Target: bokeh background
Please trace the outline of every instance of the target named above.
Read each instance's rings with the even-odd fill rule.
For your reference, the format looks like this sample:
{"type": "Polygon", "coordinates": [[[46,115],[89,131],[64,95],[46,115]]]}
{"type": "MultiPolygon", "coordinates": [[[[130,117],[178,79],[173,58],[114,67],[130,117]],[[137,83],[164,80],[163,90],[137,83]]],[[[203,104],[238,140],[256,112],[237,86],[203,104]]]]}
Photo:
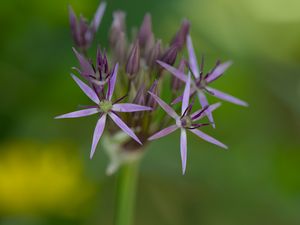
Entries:
{"type": "MultiPolygon", "coordinates": [[[[178,133],[151,144],[141,166],[137,196],[136,224],[147,225],[178,225],[195,224],[218,225],[266,225],[300,225],[300,50],[300,2],[296,0],[167,0],[127,0],[108,0],[108,6],[96,42],[106,45],[113,10],[120,9],[127,11],[128,27],[140,25],[144,13],[149,12],[153,15],[154,33],[168,43],[183,18],[188,18],[193,26],[191,31],[198,57],[204,53],[211,64],[218,58],[224,60],[231,59],[235,62],[223,79],[218,80],[215,86],[249,102],[250,108],[244,108],[226,103],[214,114],[219,129],[206,131],[230,146],[230,150],[225,152],[192,136],[189,137],[189,152],[187,172],[185,176],[181,175],[178,133]]],[[[91,118],[62,121],[52,120],[55,115],[72,110],[75,106],[87,100],[69,78],[70,68],[77,63],[71,51],[72,43],[70,36],[67,7],[70,2],[75,10],[91,18],[99,0],[57,0],[47,1],[27,0],[1,1],[0,12],[0,128],[0,225],[18,225],[113,224],[116,182],[116,176],[106,176],[104,171],[109,160],[100,147],[93,161],[88,160],[90,143],[95,121],[91,118]]]]}

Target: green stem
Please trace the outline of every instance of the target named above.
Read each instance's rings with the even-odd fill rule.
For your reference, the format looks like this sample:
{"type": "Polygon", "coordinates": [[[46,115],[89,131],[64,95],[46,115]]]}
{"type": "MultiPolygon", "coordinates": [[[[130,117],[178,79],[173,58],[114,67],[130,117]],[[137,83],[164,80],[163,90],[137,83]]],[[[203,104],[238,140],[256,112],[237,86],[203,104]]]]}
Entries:
{"type": "Polygon", "coordinates": [[[135,200],[137,181],[138,176],[139,160],[135,160],[135,161],[124,164],[120,169],[117,180],[117,205],[115,221],[115,225],[133,225],[134,213],[135,204],[135,200]]]}

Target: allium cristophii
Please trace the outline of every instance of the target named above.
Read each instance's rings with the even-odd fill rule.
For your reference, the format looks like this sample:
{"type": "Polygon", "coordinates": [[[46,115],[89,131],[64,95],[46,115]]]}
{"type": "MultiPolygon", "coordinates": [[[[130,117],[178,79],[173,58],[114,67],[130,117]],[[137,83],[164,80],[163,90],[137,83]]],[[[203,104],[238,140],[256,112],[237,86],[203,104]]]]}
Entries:
{"type": "MultiPolygon", "coordinates": [[[[178,30],[168,44],[164,44],[162,40],[155,37],[152,27],[152,19],[150,14],[146,13],[138,31],[129,36],[126,31],[126,13],[121,11],[114,12],[112,24],[108,34],[109,42],[108,51],[98,47],[95,54],[96,58],[95,62],[87,55],[92,50],[91,46],[105,9],[106,3],[101,3],[90,26],[81,16],[78,22],[72,9],[70,8],[71,29],[75,45],[74,52],[80,66],[72,68],[81,75],[82,80],[73,74],[70,74],[80,88],[95,104],[87,106],[80,110],[62,115],[55,118],[68,118],[83,117],[95,114],[99,117],[94,133],[90,155],[91,159],[95,153],[96,148],[101,136],[105,136],[105,147],[108,152],[118,149],[118,151],[108,155],[114,155],[114,165],[109,167],[110,173],[114,172],[120,165],[129,159],[123,155],[143,155],[145,147],[151,141],[165,136],[180,128],[180,147],[183,173],[185,173],[187,157],[187,130],[206,141],[224,148],[228,147],[199,129],[204,126],[215,125],[212,115],[213,111],[219,107],[220,103],[209,105],[205,95],[207,93],[224,100],[240,105],[247,106],[246,102],[207,86],[220,77],[232,63],[228,62],[222,64],[218,62],[214,68],[204,76],[203,74],[204,60],[199,68],[190,35],[190,22],[184,19],[178,30]],[[175,103],[181,102],[181,110],[179,114],[173,108],[159,97],[161,94],[166,81],[171,81],[170,88],[170,93],[175,103]],[[192,113],[192,108],[198,107],[193,101],[196,95],[199,99],[201,108],[192,113]],[[200,119],[204,119],[207,115],[209,122],[198,123],[200,119]],[[188,60],[185,60],[184,49],[187,48],[188,60]],[[167,113],[161,114],[158,105],[167,113]],[[121,135],[126,134],[126,138],[114,138],[121,135]],[[172,124],[170,117],[175,120],[172,124]],[[167,79],[170,74],[172,79],[167,79]]],[[[97,46],[103,46],[100,42],[97,46]]]]}

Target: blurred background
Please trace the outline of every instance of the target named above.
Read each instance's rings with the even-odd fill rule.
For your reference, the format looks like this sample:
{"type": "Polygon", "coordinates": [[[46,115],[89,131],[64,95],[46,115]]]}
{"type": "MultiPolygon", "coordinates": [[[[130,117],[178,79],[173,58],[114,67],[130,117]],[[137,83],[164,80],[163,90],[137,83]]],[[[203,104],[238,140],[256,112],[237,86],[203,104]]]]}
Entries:
{"type": "MultiPolygon", "coordinates": [[[[184,225],[188,224],[229,225],[247,224],[300,225],[300,47],[300,2],[296,0],[184,0],[147,1],[143,0],[108,0],[108,7],[97,36],[96,42],[106,46],[108,33],[113,11],[119,9],[126,10],[128,27],[140,26],[144,13],[149,12],[153,15],[154,31],[166,44],[177,30],[183,18],[189,19],[192,25],[191,32],[198,57],[203,53],[211,64],[218,59],[226,60],[232,59],[234,64],[214,86],[250,102],[250,108],[244,108],[226,103],[214,113],[218,130],[206,129],[206,131],[229,146],[230,150],[225,152],[190,135],[187,173],[182,177],[179,150],[178,133],[152,143],[141,165],[137,196],[136,224],[147,225],[184,225]]],[[[32,0],[24,1],[1,1],[0,14],[0,71],[0,225],[18,225],[113,224],[116,182],[116,176],[105,176],[105,169],[109,160],[100,147],[92,162],[88,158],[95,118],[59,121],[52,119],[56,115],[73,110],[80,102],[85,103],[87,99],[69,78],[70,67],[78,64],[71,50],[73,44],[70,35],[67,6],[71,4],[77,13],[81,12],[90,19],[98,5],[99,0],[60,0],[44,1],[32,0]]],[[[212,97],[209,102],[217,102],[212,97]]]]}

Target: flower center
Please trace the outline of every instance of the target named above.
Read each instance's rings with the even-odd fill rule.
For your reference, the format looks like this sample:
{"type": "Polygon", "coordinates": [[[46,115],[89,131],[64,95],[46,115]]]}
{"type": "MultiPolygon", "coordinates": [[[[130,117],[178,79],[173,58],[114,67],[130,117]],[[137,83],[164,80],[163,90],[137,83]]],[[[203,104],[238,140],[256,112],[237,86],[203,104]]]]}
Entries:
{"type": "Polygon", "coordinates": [[[184,116],[181,120],[181,126],[185,128],[188,128],[192,126],[192,120],[190,116],[184,116]]]}
{"type": "Polygon", "coordinates": [[[102,100],[104,101],[100,101],[99,106],[99,107],[101,111],[102,112],[107,113],[111,110],[112,106],[112,102],[107,100],[102,100]]]}

